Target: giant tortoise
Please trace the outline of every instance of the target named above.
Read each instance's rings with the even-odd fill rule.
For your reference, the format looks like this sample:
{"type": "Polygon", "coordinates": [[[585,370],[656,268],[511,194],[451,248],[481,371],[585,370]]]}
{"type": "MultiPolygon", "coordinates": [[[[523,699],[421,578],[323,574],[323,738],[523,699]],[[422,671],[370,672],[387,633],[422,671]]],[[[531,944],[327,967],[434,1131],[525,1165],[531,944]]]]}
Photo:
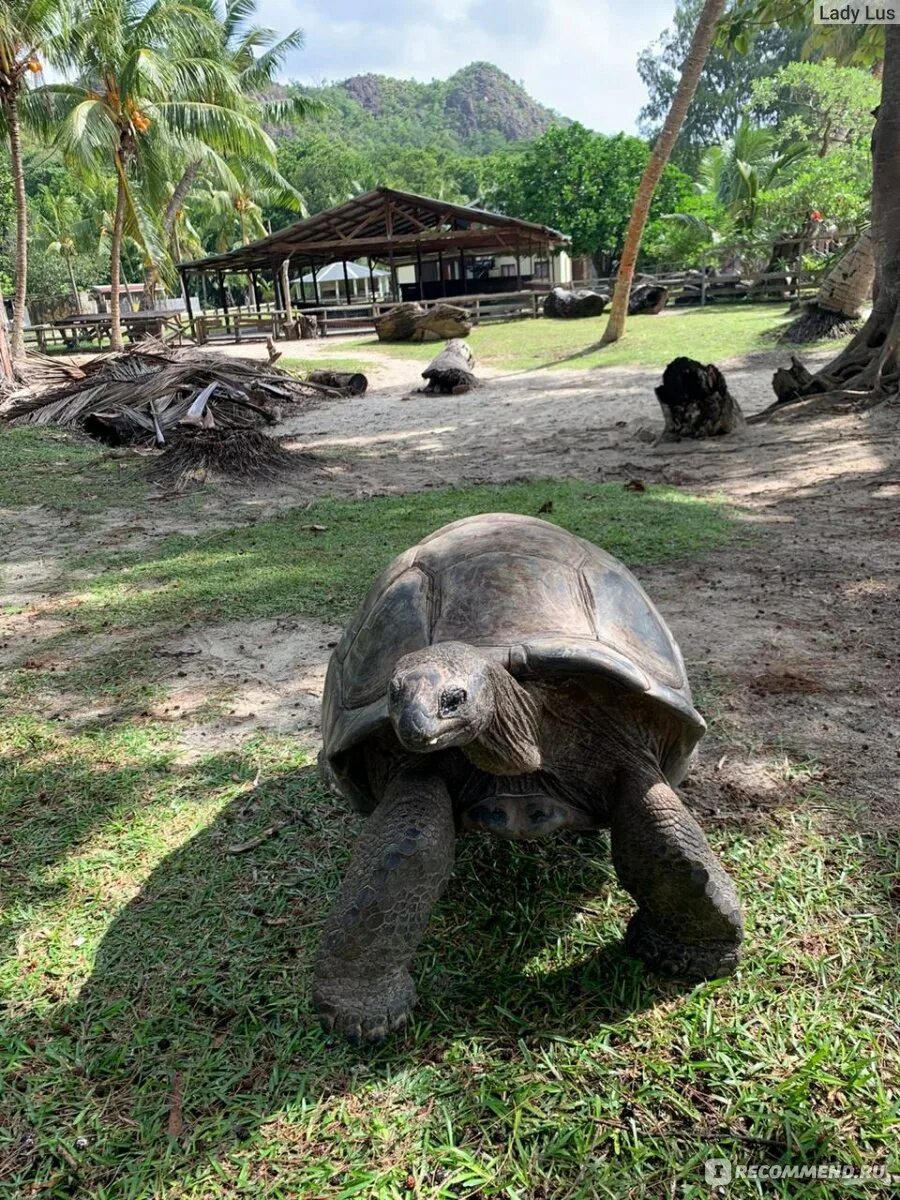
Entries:
{"type": "Polygon", "coordinates": [[[415,998],[409,965],[451,871],[456,837],[461,830],[478,830],[511,839],[537,838],[557,830],[611,828],[611,855],[619,879],[638,904],[626,933],[626,949],[653,970],[691,980],[728,974],[737,963],[743,924],[734,886],[675,792],[706,724],[694,708],[679,648],[658,612],[630,571],[595,545],[540,519],[498,512],[449,523],[395,559],[375,581],[331,657],[324,692],[322,768],[330,783],[358,810],[368,815],[337,900],[326,922],[315,966],[314,1003],[324,1024],[357,1039],[377,1039],[403,1026],[415,998]]]}

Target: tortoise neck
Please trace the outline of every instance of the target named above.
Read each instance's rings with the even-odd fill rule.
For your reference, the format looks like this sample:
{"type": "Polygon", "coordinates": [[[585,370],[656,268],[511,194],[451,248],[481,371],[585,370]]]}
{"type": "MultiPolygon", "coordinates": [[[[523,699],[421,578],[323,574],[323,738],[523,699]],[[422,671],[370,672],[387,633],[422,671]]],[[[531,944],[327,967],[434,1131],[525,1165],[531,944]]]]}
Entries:
{"type": "Polygon", "coordinates": [[[542,758],[539,740],[540,707],[525,688],[520,685],[504,668],[492,664],[490,672],[494,703],[491,721],[480,735],[462,748],[464,754],[477,767],[494,775],[517,775],[535,772],[541,767],[542,758]]]}

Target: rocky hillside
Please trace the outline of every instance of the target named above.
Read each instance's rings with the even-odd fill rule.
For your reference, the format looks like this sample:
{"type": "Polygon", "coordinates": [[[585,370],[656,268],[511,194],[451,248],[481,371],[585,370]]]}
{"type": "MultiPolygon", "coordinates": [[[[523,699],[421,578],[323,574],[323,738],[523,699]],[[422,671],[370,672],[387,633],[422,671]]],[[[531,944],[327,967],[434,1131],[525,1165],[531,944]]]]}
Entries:
{"type": "Polygon", "coordinates": [[[425,83],[370,74],[360,75],[326,87],[301,89],[326,101],[331,111],[325,122],[331,133],[359,150],[387,142],[409,147],[418,146],[469,154],[487,154],[511,143],[533,139],[554,124],[567,124],[567,120],[533,99],[524,88],[492,64],[476,61],[448,78],[425,83]]]}

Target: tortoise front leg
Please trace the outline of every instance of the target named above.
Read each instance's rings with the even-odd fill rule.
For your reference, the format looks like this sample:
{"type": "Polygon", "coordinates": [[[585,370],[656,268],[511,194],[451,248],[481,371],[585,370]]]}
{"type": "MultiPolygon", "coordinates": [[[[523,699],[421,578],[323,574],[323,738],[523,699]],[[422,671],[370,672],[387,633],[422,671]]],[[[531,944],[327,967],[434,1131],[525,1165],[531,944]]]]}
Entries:
{"type": "Polygon", "coordinates": [[[621,884],[636,900],[639,908],[630,921],[626,935],[626,950],[655,971],[689,981],[731,974],[739,958],[743,929],[739,901],[732,881],[708,845],[700,827],[672,789],[657,775],[642,776],[639,772],[625,776],[613,806],[611,825],[612,859],[621,884]]]}
{"type": "Polygon", "coordinates": [[[388,784],[382,800],[363,827],[338,897],[327,919],[314,970],[313,997],[315,1008],[325,1028],[333,1028],[355,1040],[376,1040],[403,1026],[416,998],[408,967],[429,922],[432,908],[446,885],[453,865],[455,834],[452,806],[446,784],[432,769],[407,768],[388,784]]]}

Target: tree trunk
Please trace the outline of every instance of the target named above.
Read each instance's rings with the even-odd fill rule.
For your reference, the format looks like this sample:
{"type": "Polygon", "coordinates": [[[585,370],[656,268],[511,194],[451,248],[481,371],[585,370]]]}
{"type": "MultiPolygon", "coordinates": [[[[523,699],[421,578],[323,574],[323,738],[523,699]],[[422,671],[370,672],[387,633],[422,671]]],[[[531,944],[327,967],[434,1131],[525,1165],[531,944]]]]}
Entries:
{"type": "Polygon", "coordinates": [[[815,300],[803,306],[802,312],[780,335],[780,342],[797,343],[811,342],[826,338],[840,338],[856,331],[859,327],[862,308],[871,296],[875,273],[875,248],[870,228],[862,234],[823,278],[815,300]]]}
{"type": "Polygon", "coordinates": [[[682,127],[695,92],[720,18],[725,8],[725,0],[705,0],[681,74],[681,78],[661,132],[652,150],[636,195],[619,265],[611,312],[600,344],[617,341],[624,333],[633,276],[644,230],[655,191],[682,127]]]}
{"type": "Polygon", "coordinates": [[[443,394],[460,394],[466,392],[476,385],[477,381],[472,370],[475,364],[473,354],[468,344],[460,339],[454,339],[447,342],[446,346],[429,364],[421,375],[429,382],[425,392],[439,392],[443,394]]]}
{"type": "Polygon", "coordinates": [[[118,155],[116,160],[117,180],[117,200],[111,242],[110,278],[111,282],[110,303],[110,340],[112,349],[119,351],[124,350],[124,344],[121,321],[120,289],[121,285],[121,256],[126,196],[125,188],[124,167],[118,155]]]}
{"type": "Polygon", "coordinates": [[[686,357],[679,357],[668,364],[664,371],[662,385],[655,389],[665,420],[662,441],[679,441],[683,438],[700,439],[732,433],[744,428],[745,421],[739,405],[729,392],[725,378],[714,364],[704,365],[697,361],[686,357]]]}
{"type": "Polygon", "coordinates": [[[310,372],[307,379],[311,382],[322,384],[328,387],[340,390],[349,395],[364,395],[368,386],[368,378],[361,373],[336,371],[323,369],[310,372]]]}
{"type": "Polygon", "coordinates": [[[170,239],[174,230],[178,212],[181,208],[200,170],[201,163],[199,160],[189,164],[176,185],[166,207],[163,220],[163,231],[167,243],[170,239]]]}
{"type": "Polygon", "coordinates": [[[15,378],[8,335],[8,327],[5,306],[2,294],[0,292],[0,395],[3,389],[10,386],[15,382],[15,378]]]}
{"type": "Polygon", "coordinates": [[[24,356],[24,327],[27,291],[28,254],[27,249],[27,205],[17,102],[15,94],[8,94],[5,103],[16,214],[16,277],[14,293],[10,347],[13,360],[24,356]]]}
{"type": "Polygon", "coordinates": [[[427,310],[417,303],[405,303],[388,310],[373,321],[379,341],[420,341],[465,337],[471,330],[471,318],[468,311],[458,306],[440,303],[427,310]]]}
{"type": "Polygon", "coordinates": [[[156,308],[158,291],[160,286],[160,281],[158,269],[155,263],[151,263],[144,266],[143,277],[143,291],[140,298],[138,307],[140,311],[152,312],[156,308]]]}
{"type": "Polygon", "coordinates": [[[885,30],[885,53],[881,100],[872,141],[873,157],[872,237],[875,250],[876,272],[873,309],[868,319],[846,348],[830,363],[814,376],[795,394],[750,419],[756,423],[787,405],[806,400],[805,411],[819,411],[839,402],[856,407],[868,407],[897,393],[900,382],[900,222],[900,25],[886,25],[885,30]]]}
{"type": "Polygon", "coordinates": [[[73,298],[74,308],[74,313],[78,313],[81,307],[80,296],[74,271],[71,254],[66,253],[65,256],[70,286],[73,298]]]}

